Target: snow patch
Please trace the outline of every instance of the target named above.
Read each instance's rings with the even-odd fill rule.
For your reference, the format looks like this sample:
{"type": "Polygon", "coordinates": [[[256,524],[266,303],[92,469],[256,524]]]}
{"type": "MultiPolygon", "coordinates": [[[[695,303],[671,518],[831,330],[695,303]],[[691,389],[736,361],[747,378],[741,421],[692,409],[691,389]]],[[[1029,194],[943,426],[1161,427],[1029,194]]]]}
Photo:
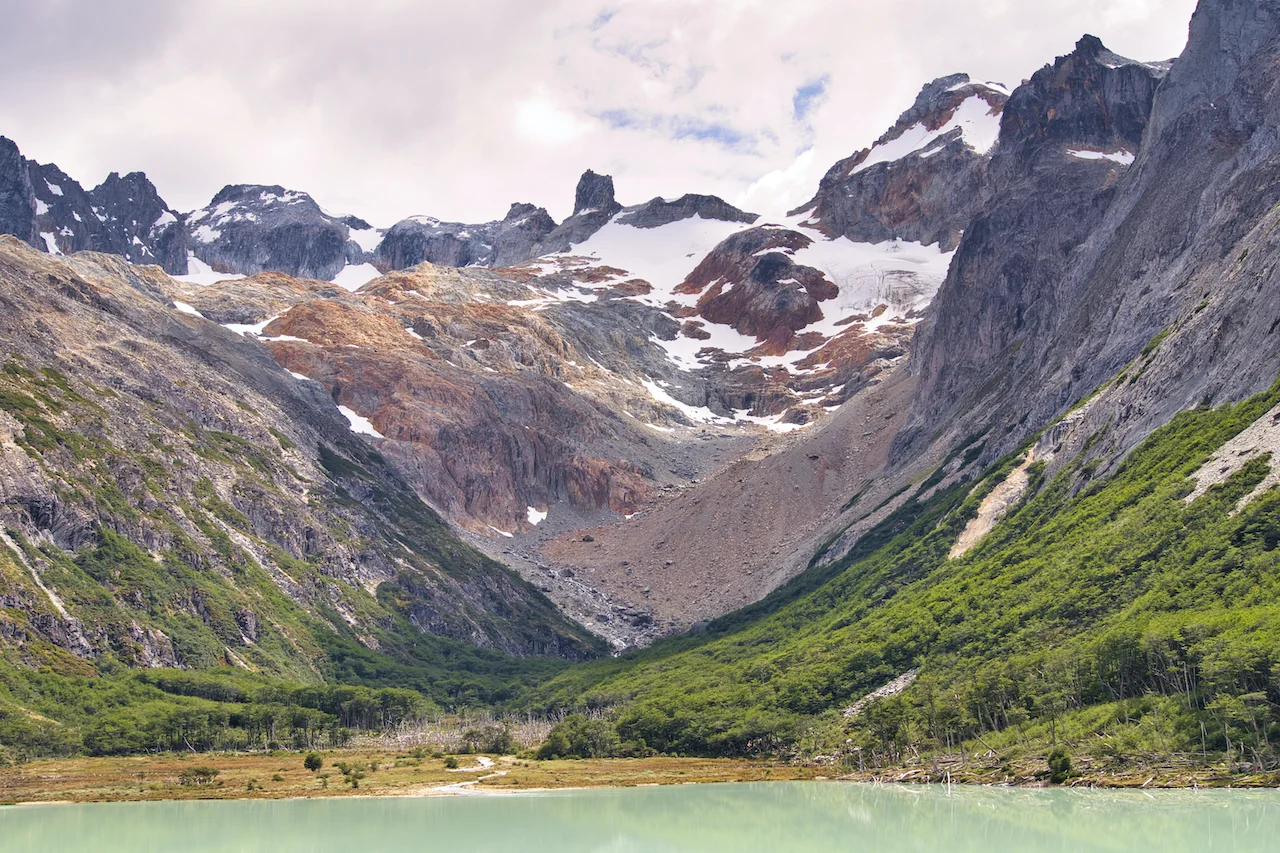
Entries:
{"type": "Polygon", "coordinates": [[[188,251],[188,274],[171,277],[175,280],[199,286],[208,286],[222,281],[242,279],[246,276],[239,274],[216,273],[209,265],[200,260],[192,253],[188,251]]]}
{"type": "Polygon", "coordinates": [[[549,510],[540,511],[530,505],[527,509],[527,519],[530,524],[536,526],[548,517],[549,510]]]}
{"type": "Polygon", "coordinates": [[[287,311],[269,317],[261,322],[254,324],[222,324],[223,327],[235,333],[247,336],[261,336],[266,326],[286,313],[287,311]]]}
{"type": "Polygon", "coordinates": [[[1087,149],[1068,149],[1067,154],[1074,158],[1091,161],[1106,160],[1127,166],[1132,164],[1135,159],[1135,154],[1123,149],[1113,152],[1109,152],[1087,149]]]}
{"type": "Polygon", "coordinates": [[[56,243],[55,235],[51,232],[40,232],[40,235],[43,239],[46,245],[49,254],[54,255],[58,255],[62,254],[56,243]]]}
{"type": "MultiPolygon", "coordinates": [[[[654,289],[650,294],[633,298],[637,301],[661,307],[673,300],[683,304],[695,304],[698,297],[673,293],[675,289],[714,247],[726,238],[748,226],[738,223],[706,219],[696,216],[650,229],[639,228],[618,222],[616,216],[586,241],[563,253],[549,256],[547,262],[572,263],[572,258],[586,258],[588,266],[605,265],[627,271],[623,279],[640,278],[654,289]]],[[[606,281],[594,287],[611,287],[615,281],[606,281]]]]}
{"type": "Polygon", "coordinates": [[[351,431],[359,434],[368,435],[375,438],[386,438],[381,433],[376,430],[368,419],[361,416],[348,407],[339,405],[338,409],[347,419],[350,425],[351,431]]]}
{"type": "Polygon", "coordinates": [[[221,237],[222,232],[207,225],[202,225],[192,232],[192,237],[202,243],[212,243],[221,237]]]}
{"type": "Polygon", "coordinates": [[[174,300],[173,303],[174,308],[180,312],[204,319],[204,315],[190,305],[180,301],[174,300]]]}
{"type": "Polygon", "coordinates": [[[959,127],[964,141],[977,152],[984,154],[991,150],[998,138],[1000,123],[999,115],[991,115],[992,107],[982,98],[975,95],[962,102],[948,122],[936,130],[929,130],[922,122],[913,125],[896,138],[887,142],[873,146],[866,159],[853,170],[850,175],[863,171],[877,164],[897,161],[910,154],[929,148],[941,137],[959,127]]]}
{"type": "Polygon", "coordinates": [[[714,414],[707,406],[697,407],[684,403],[668,394],[652,381],[646,380],[642,384],[652,397],[659,402],[676,409],[695,422],[721,424],[731,424],[734,420],[714,414]]]}
{"type": "Polygon", "coordinates": [[[56,184],[46,181],[46,184],[51,193],[55,195],[60,197],[64,195],[63,191],[60,185],[56,184]]]}
{"type": "Polygon", "coordinates": [[[367,283],[383,275],[370,262],[357,265],[347,264],[333,279],[333,283],[347,290],[354,292],[367,283]]]}

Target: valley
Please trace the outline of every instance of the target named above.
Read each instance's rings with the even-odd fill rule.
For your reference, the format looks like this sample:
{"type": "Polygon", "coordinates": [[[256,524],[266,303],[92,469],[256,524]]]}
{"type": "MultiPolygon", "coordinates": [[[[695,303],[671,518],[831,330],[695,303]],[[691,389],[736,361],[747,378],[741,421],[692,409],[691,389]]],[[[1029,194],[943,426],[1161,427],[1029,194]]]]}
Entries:
{"type": "Polygon", "coordinates": [[[951,774],[982,781],[1133,780],[1154,767],[1162,780],[1274,782],[1280,733],[1276,441],[1280,242],[1280,10],[1272,0],[1200,0],[1184,53],[1170,62],[1127,59],[1090,35],[1013,87],[954,74],[931,81],[884,134],[829,168],[809,201],[785,215],[759,215],[701,193],[622,205],[610,175],[584,171],[565,220],[523,201],[492,222],[458,223],[420,214],[381,228],[278,185],[230,184],[193,212],[170,209],[144,174],[112,175],[92,191],[0,137],[0,144],[0,451],[0,764],[76,755],[335,748],[474,708],[557,721],[578,759],[746,758],[839,775],[951,774]]]}

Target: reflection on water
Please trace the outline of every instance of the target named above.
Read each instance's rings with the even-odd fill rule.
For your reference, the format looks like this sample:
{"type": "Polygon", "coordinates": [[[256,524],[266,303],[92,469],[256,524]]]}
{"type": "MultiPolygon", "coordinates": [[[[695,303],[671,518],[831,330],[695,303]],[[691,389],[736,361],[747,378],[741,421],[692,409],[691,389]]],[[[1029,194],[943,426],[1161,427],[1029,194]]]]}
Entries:
{"type": "Polygon", "coordinates": [[[1280,791],[1122,792],[923,787],[877,787],[842,783],[798,782],[637,788],[518,795],[415,799],[383,798],[118,804],[0,808],[0,851],[83,851],[97,853],[258,853],[381,853],[385,851],[516,851],[568,853],[698,853],[762,851],[910,851],[1054,853],[1101,851],[1161,851],[1165,853],[1249,853],[1280,850],[1280,791]]]}

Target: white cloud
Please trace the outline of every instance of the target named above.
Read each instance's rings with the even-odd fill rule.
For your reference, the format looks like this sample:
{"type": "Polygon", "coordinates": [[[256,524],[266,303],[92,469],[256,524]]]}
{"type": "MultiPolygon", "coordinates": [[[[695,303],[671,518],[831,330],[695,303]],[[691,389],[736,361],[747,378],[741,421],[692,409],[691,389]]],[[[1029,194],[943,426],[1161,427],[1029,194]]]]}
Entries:
{"type": "Polygon", "coordinates": [[[536,95],[520,103],[516,109],[515,125],[522,136],[531,141],[549,145],[562,144],[582,135],[591,129],[591,125],[571,113],[559,108],[544,95],[536,95]]]}
{"type": "Polygon", "coordinates": [[[788,168],[768,173],[753,183],[732,202],[740,208],[757,212],[768,218],[778,218],[812,198],[816,190],[818,179],[829,164],[816,164],[813,148],[803,151],[788,168]]]}
{"type": "Polygon", "coordinates": [[[158,0],[11,4],[0,40],[0,71],[8,84],[0,106],[0,129],[34,159],[56,162],[84,184],[96,184],[110,171],[145,170],[170,203],[184,210],[200,207],[226,182],[276,183],[310,192],[328,209],[358,214],[381,226],[416,212],[469,221],[501,217],[513,200],[544,204],[557,219],[568,214],[577,177],[586,167],[612,174],[623,203],[690,192],[714,193],[758,207],[806,200],[825,168],[877,138],[931,78],[958,71],[1015,85],[1090,31],[1115,51],[1147,60],[1178,54],[1195,0],[1053,0],[957,4],[946,0],[789,0],[617,0],[613,2],[494,0],[469,4],[407,0],[276,0],[268,4],[238,0],[175,3],[158,0]]]}

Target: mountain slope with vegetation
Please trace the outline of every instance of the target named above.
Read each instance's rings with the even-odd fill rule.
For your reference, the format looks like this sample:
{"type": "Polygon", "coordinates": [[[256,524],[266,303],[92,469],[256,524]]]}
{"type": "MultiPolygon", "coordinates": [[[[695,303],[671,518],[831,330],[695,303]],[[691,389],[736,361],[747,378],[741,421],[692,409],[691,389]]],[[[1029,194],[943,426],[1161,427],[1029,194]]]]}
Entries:
{"type": "Polygon", "coordinates": [[[1075,746],[1104,755],[1128,756],[1141,751],[1241,750],[1273,762],[1272,742],[1280,735],[1280,609],[1274,605],[1280,585],[1280,496],[1273,489],[1236,508],[1270,472],[1269,458],[1258,457],[1189,503],[1195,473],[1222,444],[1259,420],[1273,421],[1280,387],[1238,405],[1183,413],[1150,437],[1111,478],[1094,481],[1090,464],[1072,463],[1044,484],[1044,465],[1032,466],[1028,495],[973,550],[953,561],[947,554],[986,496],[1021,460],[1010,456],[977,482],[938,489],[928,482],[849,557],[832,567],[818,566],[757,606],[714,622],[705,632],[618,660],[588,664],[558,677],[541,694],[552,705],[621,706],[618,728],[623,738],[662,751],[714,754],[769,752],[782,748],[857,750],[886,762],[899,761],[912,749],[947,752],[982,739],[1027,749],[1069,731],[1075,746]],[[903,691],[845,714],[862,697],[909,672],[917,675],[903,691]]]}
{"type": "MultiPolygon", "coordinates": [[[[0,690],[6,719],[76,718],[77,698],[116,688],[85,682],[127,668],[239,671],[255,685],[349,683],[412,688],[444,706],[499,701],[527,682],[572,660],[600,653],[603,647],[515,573],[463,544],[314,385],[292,378],[253,340],[173,308],[159,269],[134,267],[113,256],[82,254],[66,259],[40,254],[10,237],[0,239],[0,332],[7,349],[0,371],[0,690]]],[[[122,688],[116,701],[83,700],[99,723],[112,716],[104,711],[156,693],[122,688]]]]}

